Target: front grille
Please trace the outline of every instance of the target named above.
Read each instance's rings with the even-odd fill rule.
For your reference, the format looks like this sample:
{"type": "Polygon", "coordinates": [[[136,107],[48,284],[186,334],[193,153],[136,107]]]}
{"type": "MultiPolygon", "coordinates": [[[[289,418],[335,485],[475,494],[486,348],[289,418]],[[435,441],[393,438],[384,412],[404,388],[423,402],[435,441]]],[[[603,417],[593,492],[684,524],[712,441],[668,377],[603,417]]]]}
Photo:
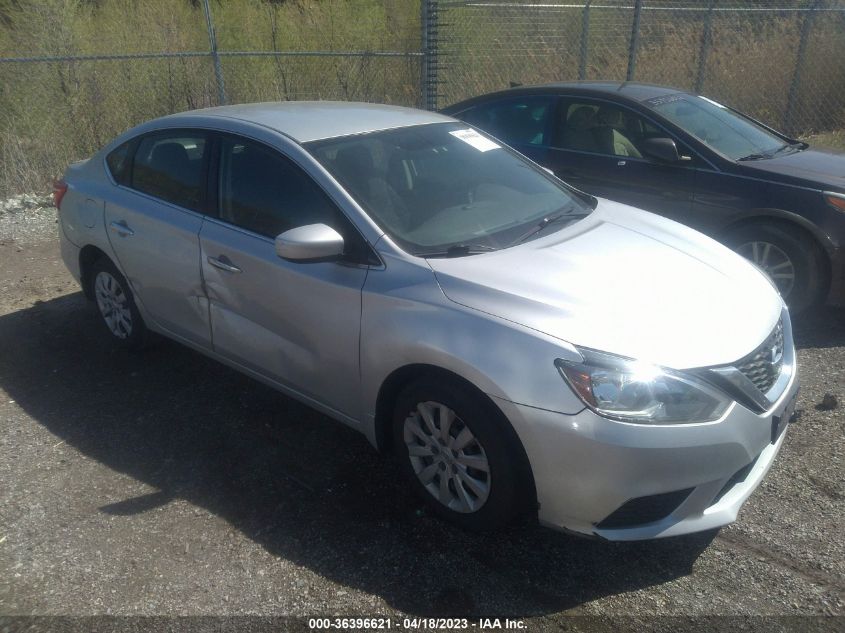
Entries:
{"type": "Polygon", "coordinates": [[[784,340],[782,317],[772,332],[757,350],[737,364],[736,368],[744,375],[764,394],[770,390],[780,375],[783,364],[784,340]]]}
{"type": "Polygon", "coordinates": [[[694,488],[689,488],[681,490],[631,499],[595,526],[600,529],[612,529],[632,527],[661,520],[669,515],[686,499],[694,488]]]}

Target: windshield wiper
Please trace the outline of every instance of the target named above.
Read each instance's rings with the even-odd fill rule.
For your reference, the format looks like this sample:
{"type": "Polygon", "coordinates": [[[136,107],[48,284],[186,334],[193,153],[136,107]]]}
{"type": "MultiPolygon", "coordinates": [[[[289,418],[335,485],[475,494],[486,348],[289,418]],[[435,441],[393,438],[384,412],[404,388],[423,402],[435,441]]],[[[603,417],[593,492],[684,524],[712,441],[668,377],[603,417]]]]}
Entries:
{"type": "Polygon", "coordinates": [[[757,160],[768,159],[772,157],[772,154],[767,154],[755,153],[736,159],[739,161],[752,161],[757,160]]]}
{"type": "Polygon", "coordinates": [[[547,216],[546,216],[530,229],[511,242],[507,247],[513,246],[521,243],[532,237],[543,230],[550,225],[563,219],[574,219],[582,216],[582,214],[571,214],[572,207],[567,211],[547,216]]]}
{"type": "Polygon", "coordinates": [[[469,244],[459,243],[448,247],[444,250],[418,253],[419,256],[427,258],[440,258],[445,257],[449,258],[456,257],[460,257],[494,251],[499,249],[492,246],[483,244],[469,244]]]}
{"type": "Polygon", "coordinates": [[[739,161],[749,161],[766,159],[770,159],[779,154],[787,150],[791,150],[800,151],[803,147],[803,143],[797,142],[799,143],[786,143],[777,149],[767,153],[755,153],[736,159],[739,161]]]}
{"type": "Polygon", "coordinates": [[[806,148],[806,144],[801,142],[794,142],[785,144],[775,151],[772,155],[776,155],[787,150],[792,150],[795,152],[801,151],[806,148]]]}

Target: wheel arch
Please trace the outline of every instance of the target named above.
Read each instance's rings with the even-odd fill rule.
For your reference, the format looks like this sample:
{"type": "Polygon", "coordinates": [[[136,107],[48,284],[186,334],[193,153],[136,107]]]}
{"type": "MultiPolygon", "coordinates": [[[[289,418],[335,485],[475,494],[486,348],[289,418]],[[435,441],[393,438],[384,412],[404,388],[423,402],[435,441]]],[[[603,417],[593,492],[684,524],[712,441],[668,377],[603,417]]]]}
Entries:
{"type": "Polygon", "coordinates": [[[80,282],[85,297],[90,300],[94,300],[90,278],[90,272],[95,262],[103,258],[109,259],[109,256],[101,249],[96,246],[90,244],[85,246],[80,250],[79,259],[80,282]]]}
{"type": "Polygon", "coordinates": [[[774,208],[762,208],[754,210],[749,214],[738,218],[732,221],[718,231],[717,237],[721,239],[740,229],[751,225],[768,223],[788,227],[797,227],[808,235],[824,253],[826,257],[830,258],[830,252],[836,250],[837,246],[831,240],[819,227],[805,217],[790,211],[774,208]]]}
{"type": "Polygon", "coordinates": [[[532,468],[525,449],[516,431],[498,405],[479,387],[467,379],[454,372],[438,366],[422,363],[413,363],[394,369],[381,384],[377,396],[374,423],[374,438],[377,450],[386,454],[392,445],[392,418],[396,399],[404,387],[424,377],[433,377],[459,384],[471,392],[486,404],[499,422],[503,432],[507,434],[508,440],[515,448],[519,458],[521,473],[529,487],[532,509],[536,507],[536,490],[532,468]]]}
{"type": "Polygon", "coordinates": [[[739,230],[759,224],[768,224],[791,230],[797,230],[807,236],[818,249],[823,267],[823,286],[826,292],[830,285],[832,272],[832,264],[831,253],[836,250],[836,245],[831,242],[830,238],[811,222],[805,218],[792,212],[780,209],[757,209],[750,215],[741,218],[729,224],[720,230],[716,237],[721,241],[723,241],[739,230]]]}

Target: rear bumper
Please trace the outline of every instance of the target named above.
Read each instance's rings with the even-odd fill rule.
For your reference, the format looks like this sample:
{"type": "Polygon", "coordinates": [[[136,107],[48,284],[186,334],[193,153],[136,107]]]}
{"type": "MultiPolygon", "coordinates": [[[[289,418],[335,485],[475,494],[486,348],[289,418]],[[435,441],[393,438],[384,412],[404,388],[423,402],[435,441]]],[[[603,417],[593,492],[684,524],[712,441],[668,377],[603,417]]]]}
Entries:
{"type": "Polygon", "coordinates": [[[80,258],[80,249],[67,238],[64,232],[61,222],[59,224],[59,236],[61,257],[66,267],[77,282],[81,283],[80,258]]]}
{"type": "Polygon", "coordinates": [[[723,526],[735,520],[740,509],[768,471],[784,441],[785,432],[772,444],[772,421],[792,400],[799,388],[795,374],[769,413],[758,415],[735,403],[718,422],[668,426],[633,425],[611,421],[586,410],[570,416],[497,400],[522,440],[533,471],[539,504],[539,521],[545,525],[611,540],[640,540],[685,534],[723,526]],[[659,519],[638,523],[629,519],[624,527],[616,527],[620,522],[604,521],[632,500],[660,494],[676,500],[678,491],[683,491],[678,500],[659,519]],[[602,522],[615,527],[601,527],[602,522]]]}

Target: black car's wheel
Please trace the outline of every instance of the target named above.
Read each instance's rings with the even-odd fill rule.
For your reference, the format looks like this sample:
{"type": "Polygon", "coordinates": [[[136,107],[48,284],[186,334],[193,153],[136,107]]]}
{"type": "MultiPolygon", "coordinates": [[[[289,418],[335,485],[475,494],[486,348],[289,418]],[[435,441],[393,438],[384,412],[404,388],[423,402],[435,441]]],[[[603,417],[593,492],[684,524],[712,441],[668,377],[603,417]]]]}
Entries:
{"type": "Polygon", "coordinates": [[[815,242],[801,230],[790,231],[780,225],[755,224],[744,227],[730,234],[726,242],[731,248],[751,261],[760,268],[770,277],[793,312],[800,312],[821,300],[825,283],[823,261],[823,255],[815,242]]]}
{"type": "Polygon", "coordinates": [[[445,380],[424,378],[406,387],[397,398],[393,423],[394,448],[402,469],[416,491],[437,514],[467,529],[476,531],[496,529],[510,522],[525,506],[524,502],[530,492],[525,480],[518,453],[502,431],[502,415],[481,398],[445,380]]]}
{"type": "Polygon", "coordinates": [[[108,258],[102,257],[92,264],[89,276],[91,287],[91,292],[104,325],[115,341],[121,346],[134,349],[140,347],[146,341],[147,329],[135,304],[131,289],[123,276],[108,258]]]}

